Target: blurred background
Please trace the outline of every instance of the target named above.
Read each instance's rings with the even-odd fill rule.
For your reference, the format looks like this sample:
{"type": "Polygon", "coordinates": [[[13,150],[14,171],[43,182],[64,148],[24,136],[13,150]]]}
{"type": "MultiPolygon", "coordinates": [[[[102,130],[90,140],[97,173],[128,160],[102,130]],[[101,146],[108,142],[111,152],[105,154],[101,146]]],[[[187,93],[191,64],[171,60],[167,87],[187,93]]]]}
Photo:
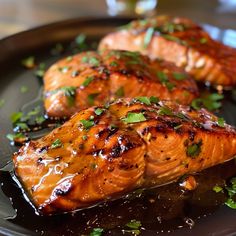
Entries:
{"type": "Polygon", "coordinates": [[[136,14],[140,15],[161,14],[169,14],[190,17],[195,21],[201,23],[206,23],[218,26],[222,28],[229,28],[236,29],[236,0],[0,0],[0,38],[34,27],[66,19],[80,17],[102,17],[110,15],[114,16],[119,15],[132,15],[136,14]]]}

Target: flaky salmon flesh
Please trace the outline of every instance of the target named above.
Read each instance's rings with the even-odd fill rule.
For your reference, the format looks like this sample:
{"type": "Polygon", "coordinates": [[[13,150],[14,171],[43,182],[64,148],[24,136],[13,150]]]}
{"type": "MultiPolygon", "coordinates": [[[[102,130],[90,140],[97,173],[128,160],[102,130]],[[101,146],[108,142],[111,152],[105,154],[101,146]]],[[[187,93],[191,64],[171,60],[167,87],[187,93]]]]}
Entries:
{"type": "Polygon", "coordinates": [[[144,20],[134,21],[121,29],[104,37],[100,42],[99,49],[118,49],[134,51],[138,51],[153,58],[161,58],[174,63],[178,66],[182,67],[199,81],[208,82],[215,86],[220,85],[226,87],[234,87],[236,84],[236,49],[223,45],[223,44],[212,39],[208,33],[203,30],[200,26],[185,18],[165,16],[159,16],[144,20]]]}
{"type": "Polygon", "coordinates": [[[121,196],[133,190],[140,188],[147,188],[169,183],[186,174],[194,173],[226,161],[234,157],[236,153],[236,132],[234,128],[204,109],[196,111],[187,106],[181,105],[167,101],[160,101],[155,97],[139,97],[134,99],[120,99],[105,106],[95,106],[81,111],[73,116],[69,121],[46,136],[36,141],[31,141],[14,154],[13,159],[16,175],[37,210],[42,214],[53,214],[76,210],[92,206],[100,202],[110,200],[121,196]]]}
{"type": "Polygon", "coordinates": [[[170,63],[158,60],[151,60],[147,57],[143,56],[136,52],[119,51],[101,52],[99,53],[92,51],[78,54],[74,56],[70,56],[54,64],[46,73],[44,79],[45,107],[47,114],[51,117],[68,117],[80,110],[93,105],[99,105],[116,98],[125,97],[148,96],[157,96],[163,99],[176,101],[182,104],[189,104],[198,94],[198,90],[194,80],[181,69],[170,63]]]}

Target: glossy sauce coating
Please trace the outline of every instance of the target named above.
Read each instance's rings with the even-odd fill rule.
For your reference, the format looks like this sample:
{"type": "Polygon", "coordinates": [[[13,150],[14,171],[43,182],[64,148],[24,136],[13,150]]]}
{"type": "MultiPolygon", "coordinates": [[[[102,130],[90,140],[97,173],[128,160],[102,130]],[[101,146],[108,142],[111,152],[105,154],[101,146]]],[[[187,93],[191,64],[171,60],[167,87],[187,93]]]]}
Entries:
{"type": "Polygon", "coordinates": [[[118,49],[134,51],[140,51],[142,54],[150,56],[152,58],[161,58],[174,63],[178,66],[183,67],[189,73],[193,75],[196,80],[205,82],[209,82],[214,85],[221,85],[227,87],[232,87],[236,85],[236,80],[235,76],[236,70],[236,49],[226,46],[221,43],[214,40],[200,26],[185,18],[162,16],[157,16],[157,17],[144,20],[136,21],[131,22],[127,27],[116,32],[109,34],[102,39],[99,46],[100,49],[118,49]]]}
{"type": "Polygon", "coordinates": [[[225,124],[222,128],[218,123],[217,117],[203,109],[199,111],[195,111],[185,106],[181,106],[171,102],[141,102],[137,100],[126,99],[117,101],[105,107],[93,107],[81,111],[72,117],[69,121],[46,136],[36,141],[32,141],[23,147],[13,157],[15,172],[33,203],[38,211],[44,214],[50,214],[71,211],[94,205],[99,202],[115,198],[137,188],[146,188],[168,183],[185,174],[196,172],[231,159],[236,153],[236,132],[234,128],[225,124]]]}
{"type": "Polygon", "coordinates": [[[136,52],[119,51],[101,52],[99,53],[92,51],[78,54],[61,60],[52,66],[47,72],[44,78],[45,104],[45,108],[48,115],[54,117],[67,117],[82,109],[86,108],[93,105],[100,105],[113,99],[123,97],[150,96],[156,96],[162,99],[172,100],[184,104],[189,104],[198,94],[198,90],[194,80],[181,69],[170,63],[158,60],[153,61],[144,56],[136,52]]]}

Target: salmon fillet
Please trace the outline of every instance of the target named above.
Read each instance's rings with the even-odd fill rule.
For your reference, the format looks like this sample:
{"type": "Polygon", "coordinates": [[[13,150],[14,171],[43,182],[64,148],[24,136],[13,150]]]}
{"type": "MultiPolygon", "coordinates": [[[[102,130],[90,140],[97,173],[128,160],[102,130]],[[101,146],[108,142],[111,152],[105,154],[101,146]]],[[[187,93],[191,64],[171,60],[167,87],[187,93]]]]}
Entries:
{"type": "Polygon", "coordinates": [[[236,132],[234,128],[221,121],[215,116],[204,109],[197,111],[193,110],[189,107],[166,101],[159,101],[154,97],[139,97],[135,99],[120,99],[108,105],[101,107],[96,106],[81,111],[74,115],[69,121],[46,136],[36,141],[31,141],[14,154],[13,159],[15,173],[35,207],[42,214],[51,214],[76,210],[92,206],[100,202],[116,198],[132,190],[139,188],[147,188],[168,183],[183,175],[196,172],[231,159],[236,153],[236,132]]]}
{"type": "Polygon", "coordinates": [[[194,76],[197,81],[209,82],[214,85],[221,85],[227,87],[232,87],[236,85],[236,49],[226,46],[221,43],[214,40],[200,26],[185,18],[165,16],[157,16],[157,17],[144,20],[134,21],[127,26],[116,32],[109,34],[102,39],[99,46],[99,49],[118,49],[134,51],[140,51],[142,54],[150,56],[152,58],[161,58],[174,63],[178,66],[183,67],[189,73],[194,76]]]}
{"type": "Polygon", "coordinates": [[[123,97],[150,96],[157,96],[163,99],[168,99],[176,101],[182,104],[188,104],[199,94],[194,80],[181,69],[170,63],[158,60],[151,61],[148,57],[143,56],[136,52],[117,51],[103,52],[99,53],[92,51],[68,57],[54,64],[46,73],[44,79],[45,103],[45,108],[48,115],[54,117],[67,117],[82,109],[86,108],[93,105],[99,105],[116,98],[123,97]]]}

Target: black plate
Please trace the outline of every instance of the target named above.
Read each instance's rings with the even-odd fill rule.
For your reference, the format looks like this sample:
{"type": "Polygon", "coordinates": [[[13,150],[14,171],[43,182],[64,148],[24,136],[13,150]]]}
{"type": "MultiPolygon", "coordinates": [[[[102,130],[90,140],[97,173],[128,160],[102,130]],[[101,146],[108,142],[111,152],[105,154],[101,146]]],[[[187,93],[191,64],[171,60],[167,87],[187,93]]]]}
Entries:
{"type": "MultiPolygon", "coordinates": [[[[12,132],[12,127],[9,118],[12,113],[19,110],[25,104],[37,97],[42,82],[34,76],[32,71],[25,70],[20,63],[22,59],[31,55],[35,56],[38,62],[45,61],[49,65],[59,57],[50,55],[50,49],[57,43],[67,44],[73,40],[78,34],[85,33],[91,41],[97,40],[107,33],[112,31],[116,27],[126,23],[131,19],[124,18],[106,18],[104,19],[74,19],[52,24],[20,33],[4,39],[0,41],[0,79],[1,83],[0,90],[0,99],[5,99],[5,105],[0,110],[0,159],[1,157],[0,167],[4,167],[7,162],[11,159],[11,155],[16,149],[10,145],[8,140],[5,138],[7,134],[12,132]],[[27,85],[30,89],[27,93],[23,94],[19,91],[22,85],[27,85]]],[[[1,181],[4,184],[2,188],[8,198],[1,197],[0,192],[0,235],[32,235],[36,232],[29,231],[29,229],[36,231],[38,229],[37,224],[41,224],[39,219],[38,223],[34,218],[30,219],[25,216],[30,212],[32,215],[32,210],[28,203],[26,204],[19,189],[17,189],[7,173],[0,171],[1,181]],[[22,222],[18,219],[19,225],[8,219],[14,216],[14,212],[9,199],[12,199],[14,207],[18,204],[18,209],[22,215],[22,222]],[[14,203],[17,197],[20,203],[14,203]],[[23,224],[25,228],[18,226],[23,224]],[[30,222],[23,222],[27,219],[30,222]],[[23,209],[19,209],[21,204],[23,209]]],[[[233,235],[236,230],[236,212],[226,207],[222,206],[209,216],[199,219],[193,229],[185,228],[172,231],[169,234],[167,229],[162,235],[187,235],[191,233],[194,235],[233,235]]],[[[236,46],[236,32],[232,30],[222,30],[210,25],[203,25],[208,32],[216,39],[225,43],[231,46],[236,46]]],[[[219,112],[226,120],[230,124],[236,125],[235,114],[236,116],[236,107],[231,99],[227,98],[224,102],[223,109],[219,112]]],[[[56,227],[63,227],[63,219],[56,218],[55,222],[51,224],[56,227]]],[[[141,235],[157,235],[157,230],[145,230],[141,235]]],[[[48,232],[38,232],[39,234],[50,235],[48,232]]],[[[66,235],[70,235],[70,229],[67,228],[66,235]]],[[[78,232],[72,235],[80,235],[80,232],[78,232]]],[[[114,233],[111,235],[119,235],[120,233],[114,233]]],[[[54,219],[47,218],[49,221],[54,219]]]]}

